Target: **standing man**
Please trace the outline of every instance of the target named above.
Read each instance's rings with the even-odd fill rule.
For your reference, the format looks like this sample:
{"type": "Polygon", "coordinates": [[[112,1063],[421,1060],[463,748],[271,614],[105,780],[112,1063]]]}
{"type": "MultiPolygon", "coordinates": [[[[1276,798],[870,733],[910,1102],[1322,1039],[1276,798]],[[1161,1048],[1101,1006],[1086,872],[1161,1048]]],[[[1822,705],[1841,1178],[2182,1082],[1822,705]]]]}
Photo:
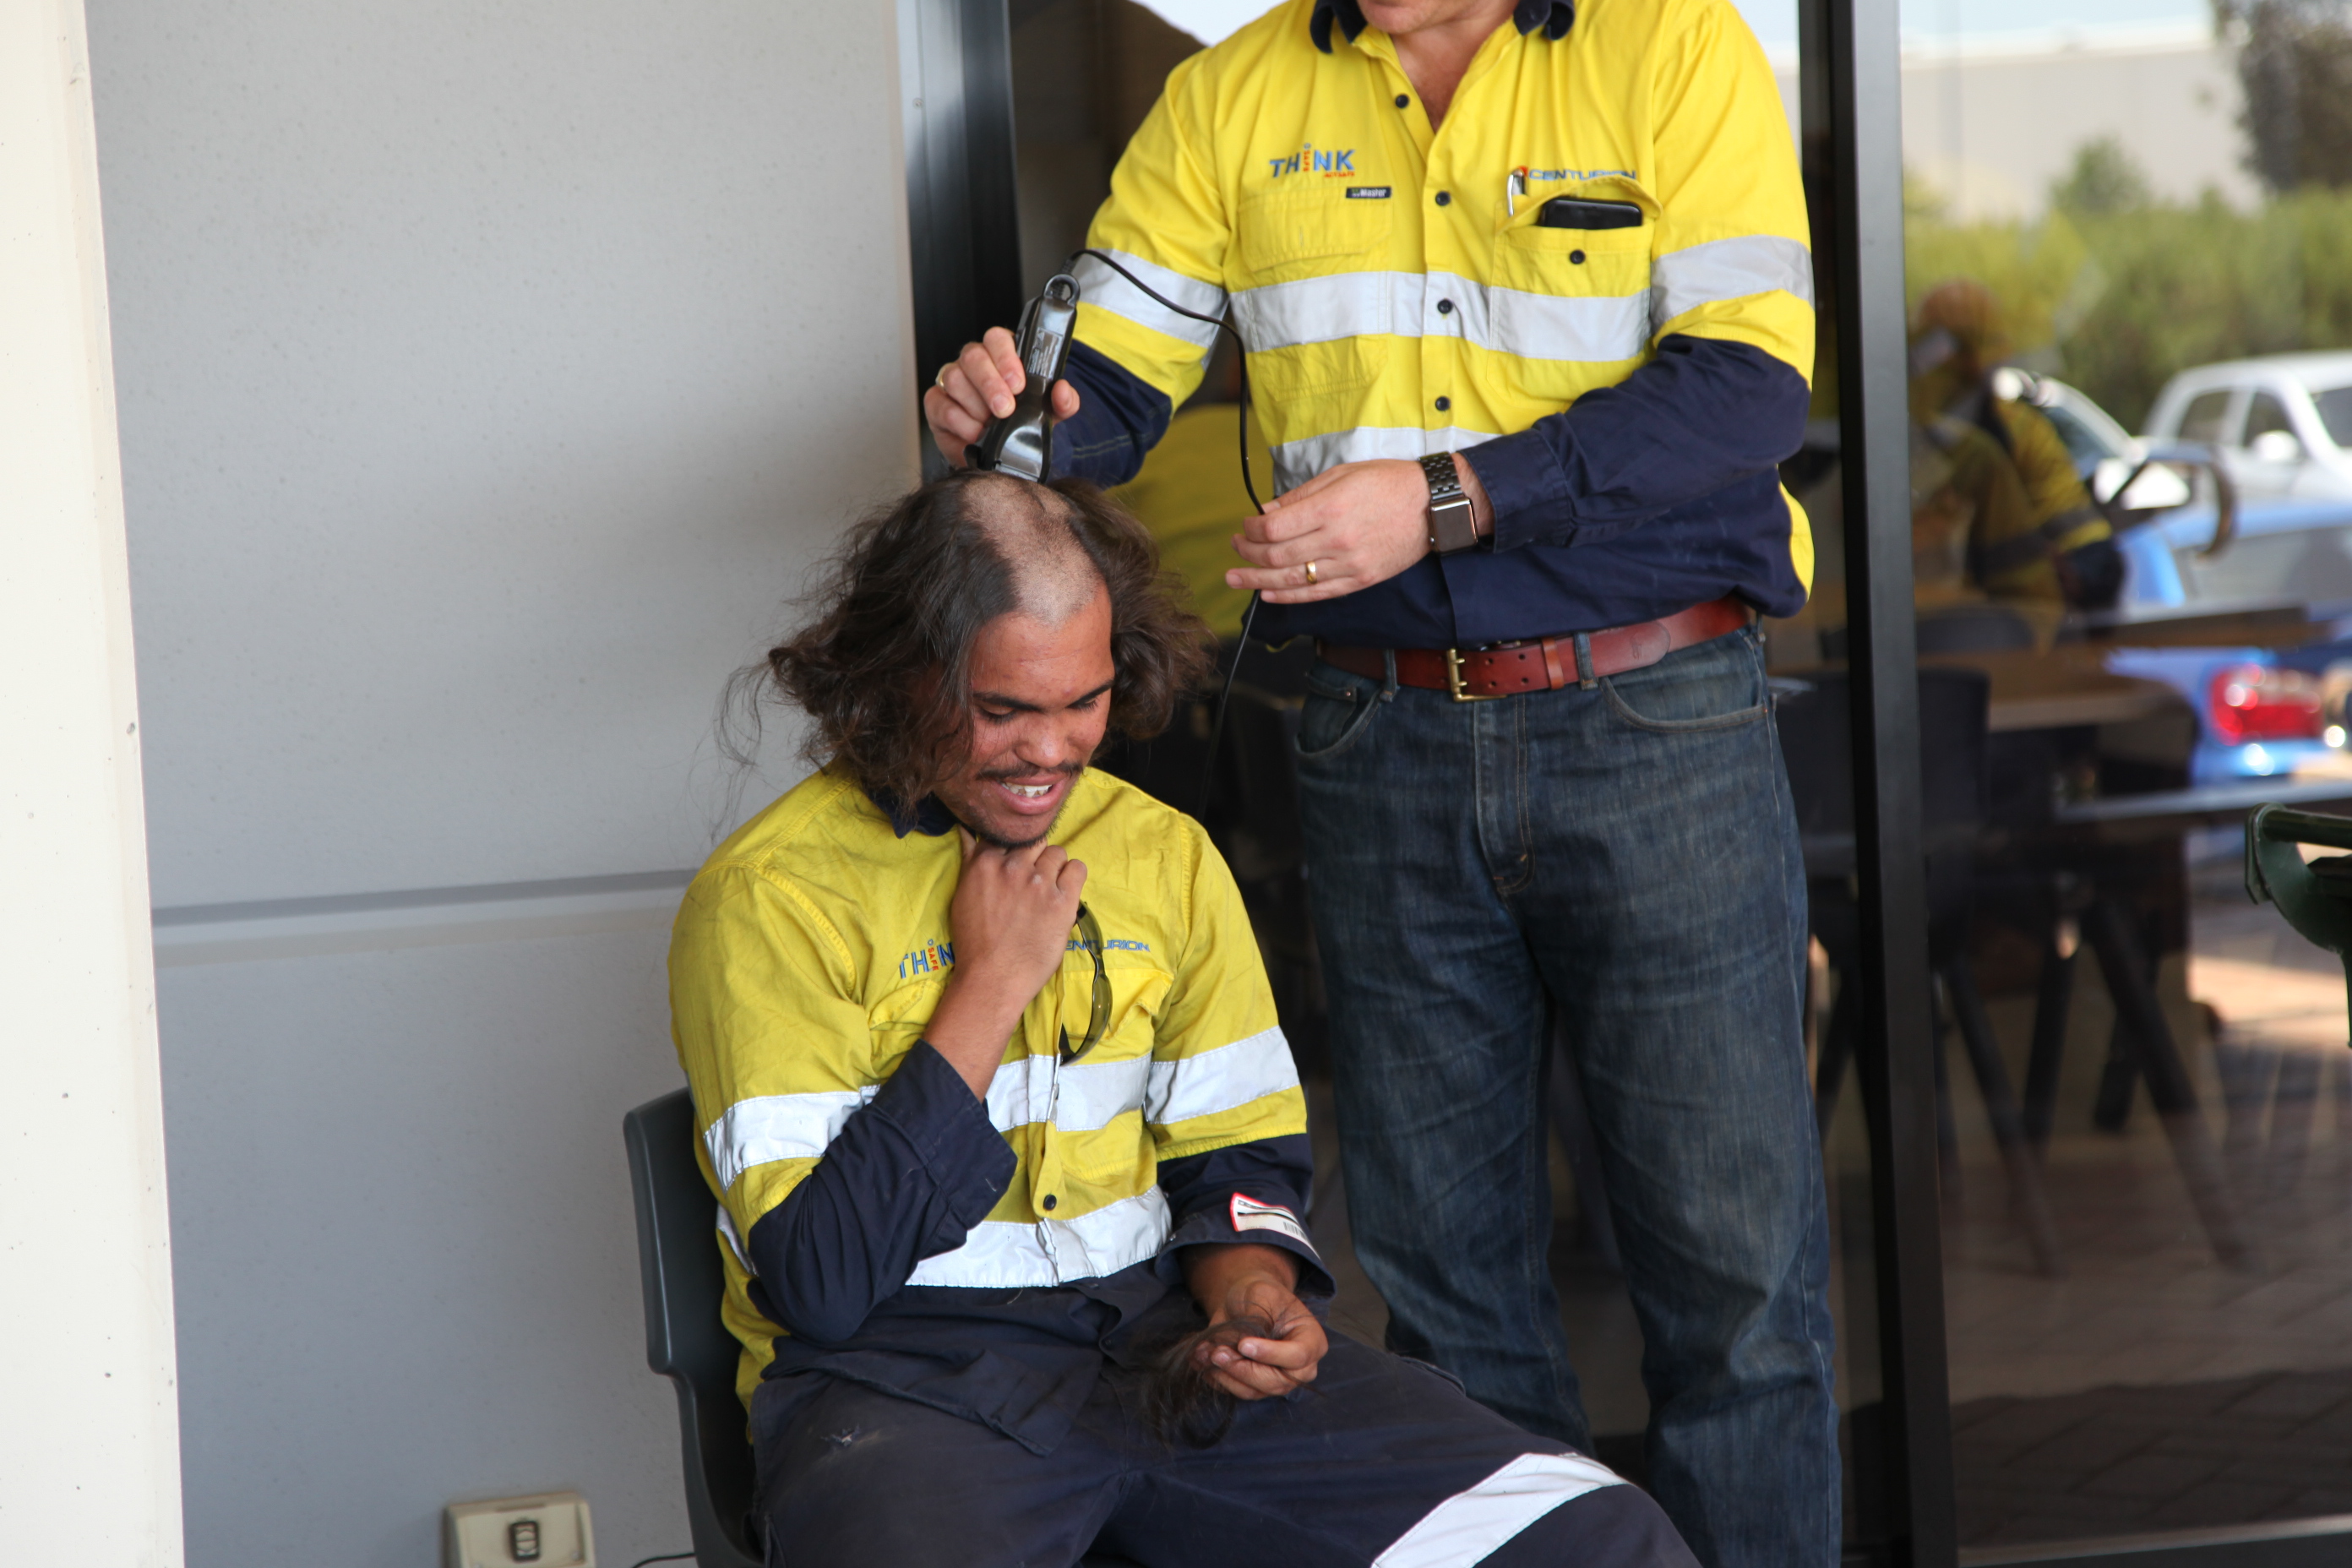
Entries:
{"type": "MultiPolygon", "coordinates": [[[[1834,1563],[1840,1526],[1823,1195],[1799,1026],[1805,934],[1801,868],[1753,617],[1799,608],[1811,577],[1811,535],[1774,468],[1801,440],[1813,342],[1806,215],[1785,113],[1764,55],[1726,0],[1292,0],[1178,69],[1119,163],[1088,242],[1167,300],[1239,329],[1281,499],[1237,535],[1234,585],[1259,591],[1258,637],[1312,637],[1319,654],[1300,735],[1302,809],[1330,1004],[1341,1137],[1358,1252],[1391,1308],[1391,1345],[1450,1369],[1482,1400],[1540,1434],[1591,1442],[1547,1265],[1546,1021],[1564,1017],[1599,1141],[1631,1292],[1644,1331],[1651,1487],[1703,1561],[1717,1568],[1834,1563]]],[[[1107,483],[1126,479],[1198,379],[1214,332],[1089,257],[1068,385],[1056,389],[1056,466],[1107,483]]],[[[940,372],[924,408],[951,462],[1011,401],[1020,371],[1009,334],[996,329],[940,372]]]]}

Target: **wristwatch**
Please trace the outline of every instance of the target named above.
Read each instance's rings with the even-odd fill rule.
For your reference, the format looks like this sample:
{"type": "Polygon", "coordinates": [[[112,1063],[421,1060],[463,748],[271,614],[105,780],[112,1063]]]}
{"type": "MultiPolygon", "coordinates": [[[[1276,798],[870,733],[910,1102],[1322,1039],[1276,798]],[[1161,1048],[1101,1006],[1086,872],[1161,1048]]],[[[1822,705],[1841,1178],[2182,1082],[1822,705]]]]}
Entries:
{"type": "Polygon", "coordinates": [[[1462,485],[1454,457],[1448,452],[1422,457],[1420,463],[1429,487],[1429,545],[1433,553],[1448,554],[1473,548],[1480,542],[1475,523],[1472,505],[1462,485]]]}

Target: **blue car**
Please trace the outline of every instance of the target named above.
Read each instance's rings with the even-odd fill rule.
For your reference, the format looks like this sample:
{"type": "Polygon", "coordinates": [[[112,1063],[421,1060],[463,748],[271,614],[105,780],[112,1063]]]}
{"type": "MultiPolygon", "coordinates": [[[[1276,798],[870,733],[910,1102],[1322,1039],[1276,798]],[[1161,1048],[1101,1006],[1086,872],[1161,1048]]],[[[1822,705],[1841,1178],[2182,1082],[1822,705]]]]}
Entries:
{"type": "Polygon", "coordinates": [[[2115,616],[2126,623],[2200,610],[2292,607],[2314,621],[2335,621],[2326,639],[2294,647],[2121,647],[2107,656],[2115,673],[2161,680],[2183,693],[2200,724],[2189,782],[2203,784],[2337,769],[2347,750],[2347,695],[2352,695],[2352,500],[2241,496],[2210,449],[2133,438],[2082,393],[2053,379],[2005,371],[2004,395],[2024,396],[2052,419],[2086,482],[2115,520],[2127,574],[2115,616]]]}

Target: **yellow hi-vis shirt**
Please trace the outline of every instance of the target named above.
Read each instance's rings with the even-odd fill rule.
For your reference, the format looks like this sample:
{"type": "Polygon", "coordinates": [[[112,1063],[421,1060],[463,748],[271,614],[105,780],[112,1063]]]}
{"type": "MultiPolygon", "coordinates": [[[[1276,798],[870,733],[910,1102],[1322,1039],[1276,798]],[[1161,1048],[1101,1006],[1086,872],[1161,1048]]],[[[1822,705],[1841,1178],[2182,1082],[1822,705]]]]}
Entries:
{"type": "MultiPolygon", "coordinates": [[[[1081,1041],[1090,1016],[1094,963],[1074,938],[1059,974],[1026,1009],[985,1099],[989,1114],[1016,1154],[1015,1174],[994,1208],[958,1248],[921,1261],[908,1285],[1025,1289],[1107,1276],[1156,1257],[1171,1228],[1158,1163],[1306,1130],[1304,1102],[1248,921],[1230,873],[1197,823],[1120,781],[1091,769],[1076,780],[1051,837],[1088,868],[1084,899],[1099,923],[1112,1005],[1108,1033],[1076,1063],[1060,1062],[1061,1030],[1081,1041]]],[[[808,1176],[845,1122],[872,1099],[920,1038],[956,961],[949,911],[962,862],[958,836],[897,835],[889,819],[853,782],[826,770],[793,788],[719,846],[689,887],[675,923],[669,965],[674,1038],[698,1108],[698,1160],[716,1194],[727,1285],[721,1316],[744,1346],[738,1387],[748,1403],[783,1330],[754,1308],[744,1238],[808,1176]]]]}
{"type": "MultiPolygon", "coordinates": [[[[1582,0],[1564,37],[1503,26],[1481,46],[1435,132],[1385,34],[1367,26],[1350,42],[1334,26],[1327,54],[1309,37],[1315,0],[1292,0],[1172,71],[1163,96],[1129,144],[1087,237],[1172,300],[1210,316],[1229,306],[1247,346],[1253,397],[1273,450],[1278,489],[1344,461],[1458,450],[1518,430],[1632,374],[1667,333],[1727,340],[1756,347],[1810,377],[1814,349],[1807,214],[1784,110],[1768,60],[1728,0],[1582,0]],[[1538,225],[1541,205],[1561,195],[1635,205],[1640,226],[1576,230],[1538,225]]],[[[1099,261],[1082,259],[1078,336],[1181,405],[1201,376],[1213,329],[1165,310],[1099,261]]],[[[1810,582],[1811,548],[1801,513],[1788,501],[1796,577],[1810,582]]]]}

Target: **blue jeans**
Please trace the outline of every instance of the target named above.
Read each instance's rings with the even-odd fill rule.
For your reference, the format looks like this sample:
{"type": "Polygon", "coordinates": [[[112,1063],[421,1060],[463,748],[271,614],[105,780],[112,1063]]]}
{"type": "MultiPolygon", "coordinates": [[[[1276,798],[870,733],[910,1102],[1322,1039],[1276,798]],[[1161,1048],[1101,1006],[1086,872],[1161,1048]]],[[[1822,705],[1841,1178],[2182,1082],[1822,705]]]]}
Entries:
{"type": "Polygon", "coordinates": [[[1475,1397],[1532,1431],[1588,1448],[1591,1439],[1548,1263],[1547,1016],[1563,1019],[1598,1143],[1629,1289],[1643,1334],[1650,1489],[1709,1568],[1831,1568],[1841,1535],[1825,1202],[1800,1028],[1806,931],[1801,858],[1756,633],[1741,630],[1597,684],[1478,703],[1315,665],[1297,744],[1307,858],[1329,997],[1338,1114],[1353,1234],[1361,1262],[1391,1309],[1390,1347],[1451,1370],[1475,1397]]]}

